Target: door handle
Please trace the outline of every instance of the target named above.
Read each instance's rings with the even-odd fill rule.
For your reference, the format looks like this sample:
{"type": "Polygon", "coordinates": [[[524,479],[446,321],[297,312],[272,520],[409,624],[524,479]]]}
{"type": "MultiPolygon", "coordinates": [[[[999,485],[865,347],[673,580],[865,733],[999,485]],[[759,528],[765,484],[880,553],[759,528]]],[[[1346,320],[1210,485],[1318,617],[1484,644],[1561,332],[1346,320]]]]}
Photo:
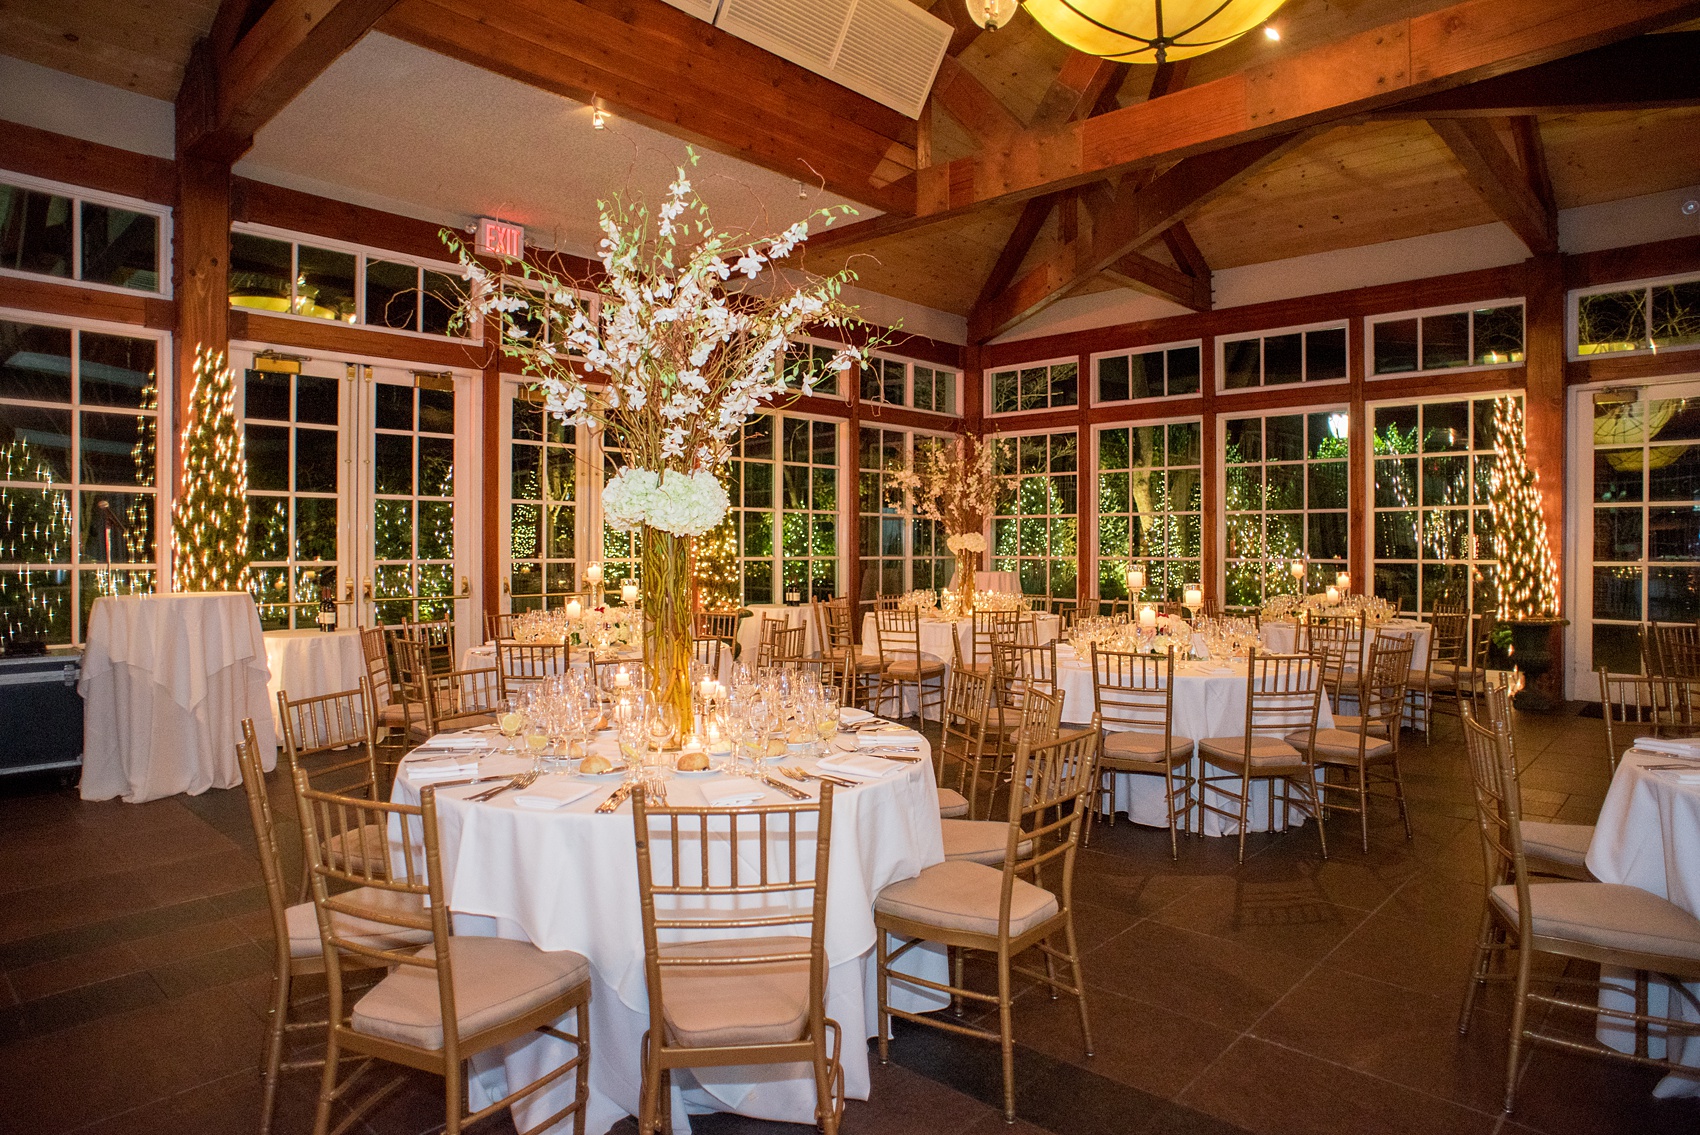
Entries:
{"type": "Polygon", "coordinates": [[[371,577],[369,576],[363,580],[362,591],[364,598],[370,600],[373,596],[373,583],[371,577]]]}
{"type": "Polygon", "coordinates": [[[466,575],[462,575],[461,580],[461,590],[458,597],[463,598],[471,598],[471,590],[469,580],[466,575]]]}

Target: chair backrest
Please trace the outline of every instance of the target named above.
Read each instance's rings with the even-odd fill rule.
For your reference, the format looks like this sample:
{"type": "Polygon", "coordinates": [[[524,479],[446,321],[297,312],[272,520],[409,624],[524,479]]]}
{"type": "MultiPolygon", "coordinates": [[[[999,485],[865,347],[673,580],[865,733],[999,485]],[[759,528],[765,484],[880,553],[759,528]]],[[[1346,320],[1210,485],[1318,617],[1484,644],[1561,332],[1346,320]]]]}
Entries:
{"type": "Polygon", "coordinates": [[[1367,663],[1359,673],[1358,694],[1359,714],[1364,718],[1366,734],[1371,721],[1379,724],[1397,750],[1415,642],[1409,636],[1379,634],[1372,642],[1367,663]]]}
{"type": "Polygon", "coordinates": [[[1685,680],[1700,679],[1700,624],[1684,623],[1664,623],[1653,621],[1646,628],[1644,640],[1648,675],[1685,680]]]}
{"type": "Polygon", "coordinates": [[[481,723],[483,719],[500,713],[503,698],[498,670],[494,667],[451,671],[426,677],[427,693],[425,704],[427,728],[431,734],[481,723]]]}
{"type": "Polygon", "coordinates": [[[1612,675],[1603,665],[1597,672],[1600,685],[1602,714],[1605,726],[1605,743],[1609,766],[1614,775],[1623,749],[1627,749],[1635,737],[1647,735],[1649,726],[1652,735],[1693,735],[1700,726],[1694,723],[1688,683],[1664,676],[1612,675]]]}
{"type": "Polygon", "coordinates": [[[1456,666],[1467,662],[1469,620],[1467,614],[1461,609],[1450,609],[1448,605],[1436,601],[1431,616],[1432,633],[1430,656],[1432,662],[1456,666]]]}
{"type": "Polygon", "coordinates": [[[1019,711],[1024,708],[1027,696],[1034,691],[1053,693],[1057,690],[1056,645],[1054,641],[1041,646],[1021,643],[1000,645],[992,670],[994,681],[994,696],[999,704],[1019,711]]]}
{"type": "Polygon", "coordinates": [[[444,893],[434,787],[422,789],[420,805],[386,803],[314,789],[298,769],[294,778],[312,897],[324,952],[330,1022],[346,1022],[343,966],[418,967],[434,973],[445,1036],[440,1058],[453,1063],[460,1060],[450,942],[449,910],[444,893]],[[391,833],[388,866],[362,856],[343,856],[333,849],[354,844],[368,828],[391,833]],[[432,934],[432,951],[418,951],[417,938],[421,930],[432,934]],[[344,937],[343,928],[356,927],[360,937],[344,937]],[[393,928],[393,936],[372,929],[372,924],[393,928]]]}
{"type": "Polygon", "coordinates": [[[837,597],[820,605],[824,627],[821,640],[824,650],[839,652],[854,652],[854,613],[851,601],[848,597],[837,597]]]}
{"type": "Polygon", "coordinates": [[[485,612],[484,619],[485,641],[492,642],[500,639],[512,637],[512,627],[516,612],[485,612]]]}
{"type": "Polygon", "coordinates": [[[774,666],[776,655],[776,637],[790,628],[789,615],[771,615],[764,612],[760,615],[757,662],[758,667],[774,666]]]}
{"type": "Polygon", "coordinates": [[[693,637],[692,648],[693,658],[706,666],[715,680],[719,680],[721,674],[722,656],[725,646],[725,641],[718,637],[693,637]]]}
{"type": "Polygon", "coordinates": [[[1491,607],[1487,607],[1478,612],[1474,620],[1471,659],[1472,669],[1477,677],[1487,674],[1493,636],[1496,623],[1496,611],[1491,607]]]}
{"type": "Polygon", "coordinates": [[[894,608],[876,610],[876,643],[882,665],[897,661],[919,661],[921,652],[919,618],[914,610],[902,610],[894,608]]]}
{"type": "Polygon", "coordinates": [[[290,950],[290,937],[287,921],[287,910],[290,903],[284,886],[280,850],[253,719],[244,719],[242,726],[243,740],[236,745],[237,758],[259,856],[263,882],[273,931],[275,946],[286,963],[290,950]]]}
{"type": "Polygon", "coordinates": [[[1323,686],[1321,668],[1310,655],[1261,654],[1254,649],[1248,652],[1245,738],[1248,752],[1254,739],[1259,737],[1281,739],[1293,733],[1308,731],[1311,737],[1306,745],[1297,746],[1306,759],[1313,743],[1323,686]]]}
{"type": "Polygon", "coordinates": [[[453,669],[455,664],[453,653],[453,624],[447,620],[404,623],[406,637],[423,645],[425,658],[429,673],[441,673],[453,669]]]}
{"type": "Polygon", "coordinates": [[[958,666],[952,669],[948,677],[942,713],[942,739],[939,766],[941,786],[946,755],[965,764],[984,755],[993,681],[990,674],[958,666]]]}
{"type": "Polygon", "coordinates": [[[782,666],[803,660],[806,656],[806,625],[799,624],[795,626],[784,626],[774,630],[764,639],[763,650],[768,656],[763,660],[764,665],[782,666]]]}
{"type": "Polygon", "coordinates": [[[1000,647],[1007,645],[1013,645],[1016,641],[1021,612],[1013,610],[975,610],[972,617],[971,658],[967,661],[976,666],[991,663],[1000,647]]]}
{"type": "Polygon", "coordinates": [[[567,643],[521,643],[500,639],[496,644],[499,696],[503,699],[536,686],[549,678],[568,673],[571,659],[571,645],[567,643]]]}
{"type": "MultiPolygon", "coordinates": [[[[1060,735],[1065,692],[1060,690],[1047,691],[1034,687],[1028,690],[1014,722],[1015,727],[1013,735],[1017,740],[1024,740],[1036,743],[1048,743],[1060,735]]],[[[1000,719],[1003,715],[1003,710],[1000,706],[1000,719]]],[[[1010,735],[1006,729],[1004,736],[1010,735]]]]}
{"type": "MultiPolygon", "coordinates": [[[[821,1037],[825,1024],[826,964],[824,942],[834,786],[823,783],[819,800],[746,808],[652,806],[640,790],[632,798],[652,1044],[667,1036],[663,1007],[667,996],[669,971],[761,974],[763,967],[806,961],[809,967],[809,1026],[804,1039],[821,1037]],[[691,942],[709,943],[700,953],[690,950],[691,942]]],[[[692,1047],[695,1055],[712,1064],[716,1049],[692,1047]]]]}
{"type": "Polygon", "coordinates": [[[873,600],[875,611],[897,610],[901,597],[894,595],[879,595],[873,600]]]}
{"type": "Polygon", "coordinates": [[[366,628],[362,627],[359,632],[367,680],[372,690],[375,705],[380,709],[390,704],[393,699],[389,653],[384,629],[378,627],[366,628]]]}
{"type": "Polygon", "coordinates": [[[1521,942],[1530,941],[1530,909],[1527,866],[1524,856],[1521,828],[1520,793],[1508,740],[1508,731],[1478,718],[1473,705],[1466,702],[1460,710],[1489,888],[1513,881],[1517,890],[1521,942]]]}
{"type": "Polygon", "coordinates": [[[278,700],[283,731],[283,747],[290,771],[303,773],[315,787],[376,800],[378,793],[375,720],[369,687],[363,678],[359,688],[299,699],[290,699],[285,691],[279,691],[278,700]]]}
{"type": "Polygon", "coordinates": [[[1159,655],[1101,650],[1093,643],[1090,657],[1094,678],[1094,712],[1104,727],[1120,727],[1142,732],[1161,733],[1167,738],[1172,734],[1174,651],[1159,655]]]}
{"type": "Polygon", "coordinates": [[[1042,873],[1045,865],[1061,858],[1061,876],[1053,890],[1063,911],[1071,906],[1074,863],[1094,781],[1102,733],[1095,727],[1041,741],[1023,736],[1016,749],[1011,779],[1008,833],[1002,871],[999,914],[1000,936],[1008,933],[1014,879],[1026,876],[1045,886],[1042,873]]]}
{"type": "Polygon", "coordinates": [[[432,673],[427,645],[405,634],[390,637],[388,644],[394,663],[394,681],[392,685],[392,699],[398,703],[423,705],[426,699],[427,678],[432,673]]]}
{"type": "Polygon", "coordinates": [[[1078,600],[1058,599],[1052,599],[1051,604],[1052,613],[1058,615],[1060,622],[1060,630],[1064,633],[1072,629],[1078,617],[1080,606],[1078,600]]]}
{"type": "Polygon", "coordinates": [[[732,611],[697,611],[694,618],[694,633],[696,638],[715,638],[727,642],[735,642],[739,615],[737,611],[732,611]]]}

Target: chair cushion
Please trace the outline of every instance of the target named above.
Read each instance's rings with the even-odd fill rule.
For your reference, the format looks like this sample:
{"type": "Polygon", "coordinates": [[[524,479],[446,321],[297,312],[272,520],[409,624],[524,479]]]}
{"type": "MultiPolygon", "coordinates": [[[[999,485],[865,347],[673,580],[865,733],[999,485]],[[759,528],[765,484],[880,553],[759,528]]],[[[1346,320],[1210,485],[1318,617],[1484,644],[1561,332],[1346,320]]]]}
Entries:
{"type": "MultiPolygon", "coordinates": [[[[1538,884],[1529,889],[1534,933],[1600,947],[1660,955],[1700,962],[1700,920],[1664,899],[1633,886],[1603,883],[1565,882],[1538,884]]],[[[1502,913],[1515,924],[1518,913],[1516,888],[1512,883],[1493,887],[1489,898],[1502,913]]]]}
{"type": "Polygon", "coordinates": [[[1102,750],[1106,763],[1145,764],[1161,769],[1164,765],[1187,761],[1192,757],[1194,744],[1193,739],[1171,733],[1167,762],[1163,759],[1163,734],[1134,731],[1112,731],[1106,733],[1102,750]]]}
{"type": "Polygon", "coordinates": [[[355,831],[342,832],[330,836],[326,842],[329,866],[352,873],[388,877],[389,861],[387,832],[379,824],[368,824],[355,831]]]}
{"type": "MultiPolygon", "coordinates": [[[[924,869],[919,876],[886,886],[875,899],[876,918],[881,914],[947,929],[996,937],[997,933],[1003,870],[964,860],[949,860],[924,869]]],[[[1018,878],[1013,883],[1010,913],[1010,936],[1017,937],[1055,915],[1060,907],[1052,893],[1018,878]]]]}
{"type": "MultiPolygon", "coordinates": [[[[430,943],[431,931],[400,927],[336,912],[332,920],[340,935],[381,950],[430,943]]],[[[290,906],[285,913],[292,959],[319,956],[322,952],[318,922],[312,902],[290,906]]],[[[424,907],[420,897],[368,886],[337,896],[344,900],[364,906],[417,914],[423,913],[424,907]]]]}
{"type": "Polygon", "coordinates": [[[1526,854],[1578,867],[1585,866],[1585,857],[1595,830],[1594,825],[1525,821],[1520,826],[1526,854]]]}
{"type": "Polygon", "coordinates": [[[422,721],[424,717],[424,704],[417,702],[405,703],[390,703],[380,708],[378,716],[380,724],[392,728],[400,728],[412,721],[422,721]]]}
{"type": "MultiPolygon", "coordinates": [[[[526,942],[491,937],[453,936],[450,943],[458,1032],[464,1038],[527,1014],[589,979],[589,960],[572,951],[545,952],[526,942]]],[[[355,1031],[435,1051],[444,1046],[437,971],[409,965],[396,968],[353,1007],[352,1026],[355,1031]]],[[[418,956],[434,957],[434,946],[426,946],[418,956]]]]}
{"type": "MultiPolygon", "coordinates": [[[[1250,765],[1254,769],[1303,765],[1303,758],[1299,750],[1285,741],[1264,735],[1253,735],[1250,765]]],[[[1202,738],[1198,743],[1200,754],[1208,759],[1209,763],[1220,768],[1238,769],[1245,763],[1246,739],[1241,737],[1202,738]]]]}
{"type": "MultiPolygon", "coordinates": [[[[1359,754],[1360,733],[1339,728],[1317,729],[1312,752],[1316,758],[1336,763],[1343,762],[1355,763],[1359,754]]],[[[1374,759],[1390,755],[1393,751],[1392,742],[1385,738],[1370,737],[1364,747],[1365,759],[1374,759]]],[[[1308,731],[1289,734],[1287,740],[1291,745],[1303,747],[1308,738],[1308,731]]]]}
{"type": "Polygon", "coordinates": [[[943,674],[946,669],[945,663],[925,659],[918,665],[912,661],[890,662],[883,667],[883,674],[895,679],[914,681],[918,678],[928,678],[943,674]]]}
{"type": "MultiPolygon", "coordinates": [[[[784,1043],[803,1037],[809,1016],[809,963],[803,960],[721,966],[662,967],[663,1013],[670,1046],[703,1047],[784,1043]]],[[[664,957],[729,957],[769,954],[807,953],[811,945],[808,937],[786,936],[770,938],[717,940],[663,944],[660,951],[664,957]]]]}
{"type": "Polygon", "coordinates": [[[941,819],[950,819],[959,818],[967,815],[969,811],[969,802],[963,795],[955,790],[942,787],[938,789],[939,811],[941,819]]]}
{"type": "MultiPolygon", "coordinates": [[[[959,819],[948,819],[941,822],[946,860],[964,860],[996,867],[1001,866],[1005,858],[1009,828],[1008,821],[979,821],[959,819]]],[[[1023,840],[1018,846],[1018,857],[1024,858],[1032,854],[1032,840],[1023,840]]]]}
{"type": "MultiPolygon", "coordinates": [[[[1350,733],[1359,732],[1363,727],[1364,718],[1357,715],[1342,714],[1337,712],[1332,715],[1336,729],[1350,733]]],[[[1386,736],[1387,732],[1385,723],[1380,717],[1370,721],[1369,729],[1372,734],[1378,736],[1386,736]]]]}

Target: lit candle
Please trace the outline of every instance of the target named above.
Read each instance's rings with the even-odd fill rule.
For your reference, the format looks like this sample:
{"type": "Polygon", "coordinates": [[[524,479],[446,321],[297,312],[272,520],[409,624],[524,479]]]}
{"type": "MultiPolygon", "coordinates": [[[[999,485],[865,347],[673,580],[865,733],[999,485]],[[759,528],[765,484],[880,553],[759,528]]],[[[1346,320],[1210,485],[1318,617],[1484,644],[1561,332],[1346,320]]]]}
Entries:
{"type": "Polygon", "coordinates": [[[638,596],[638,587],[632,583],[624,583],[621,588],[621,597],[623,602],[629,606],[634,605],[638,596]]]}
{"type": "Polygon", "coordinates": [[[1293,560],[1290,566],[1290,570],[1292,577],[1296,580],[1302,580],[1306,574],[1306,566],[1302,560],[1293,560]]]}
{"type": "Polygon", "coordinates": [[[1130,565],[1125,573],[1130,594],[1135,595],[1142,591],[1145,585],[1145,574],[1142,569],[1130,565]]]}
{"type": "Polygon", "coordinates": [[[582,617],[583,609],[581,603],[576,599],[572,599],[566,604],[565,611],[565,615],[568,621],[576,622],[582,617]]]}
{"type": "Polygon", "coordinates": [[[631,685],[631,677],[625,666],[621,666],[615,673],[614,683],[616,688],[629,688],[631,685]]]}
{"type": "Polygon", "coordinates": [[[593,562],[587,566],[584,573],[586,581],[593,589],[601,583],[603,576],[603,570],[600,563],[593,562]]]}
{"type": "Polygon", "coordinates": [[[1350,585],[1350,576],[1348,572],[1338,572],[1336,578],[1336,584],[1341,591],[1345,591],[1349,589],[1350,585]]]}
{"type": "Polygon", "coordinates": [[[702,699],[709,700],[713,698],[717,684],[712,678],[704,677],[700,684],[700,690],[702,699]]]}
{"type": "Polygon", "coordinates": [[[689,753],[703,751],[704,747],[702,740],[694,731],[686,737],[682,747],[682,752],[689,753]]]}
{"type": "Polygon", "coordinates": [[[1198,607],[1203,605],[1203,596],[1201,587],[1189,586],[1183,592],[1183,605],[1190,607],[1198,607]]]}
{"type": "Polygon", "coordinates": [[[1338,603],[1340,598],[1340,592],[1336,587],[1331,585],[1326,590],[1326,595],[1328,603],[1332,605],[1338,603]]]}
{"type": "Polygon", "coordinates": [[[1147,605],[1141,608],[1139,615],[1139,624],[1141,628],[1149,630],[1155,628],[1157,619],[1157,614],[1155,610],[1152,606],[1147,605]]]}
{"type": "Polygon", "coordinates": [[[723,735],[717,723],[711,722],[708,727],[706,750],[711,757],[724,757],[729,755],[731,751],[730,739],[723,735]]]}

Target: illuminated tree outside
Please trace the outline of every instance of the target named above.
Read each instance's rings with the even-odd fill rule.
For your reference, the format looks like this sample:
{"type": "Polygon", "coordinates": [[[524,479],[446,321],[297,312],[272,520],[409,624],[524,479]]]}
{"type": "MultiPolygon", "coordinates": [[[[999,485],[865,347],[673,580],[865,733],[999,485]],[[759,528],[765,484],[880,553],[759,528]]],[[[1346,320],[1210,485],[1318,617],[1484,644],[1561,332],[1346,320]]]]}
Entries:
{"type": "Polygon", "coordinates": [[[197,346],[191,402],[191,418],[184,437],[182,491],[173,509],[174,589],[181,592],[237,591],[248,588],[247,510],[247,481],[244,438],[235,412],[235,379],[222,354],[210,355],[197,346]]]}
{"type": "Polygon", "coordinates": [[[1500,618],[1507,621],[1555,618],[1559,613],[1558,574],[1548,537],[1538,473],[1528,465],[1523,411],[1520,399],[1505,397],[1497,400],[1494,407],[1496,460],[1490,480],[1490,496],[1499,565],[1500,618]]]}

